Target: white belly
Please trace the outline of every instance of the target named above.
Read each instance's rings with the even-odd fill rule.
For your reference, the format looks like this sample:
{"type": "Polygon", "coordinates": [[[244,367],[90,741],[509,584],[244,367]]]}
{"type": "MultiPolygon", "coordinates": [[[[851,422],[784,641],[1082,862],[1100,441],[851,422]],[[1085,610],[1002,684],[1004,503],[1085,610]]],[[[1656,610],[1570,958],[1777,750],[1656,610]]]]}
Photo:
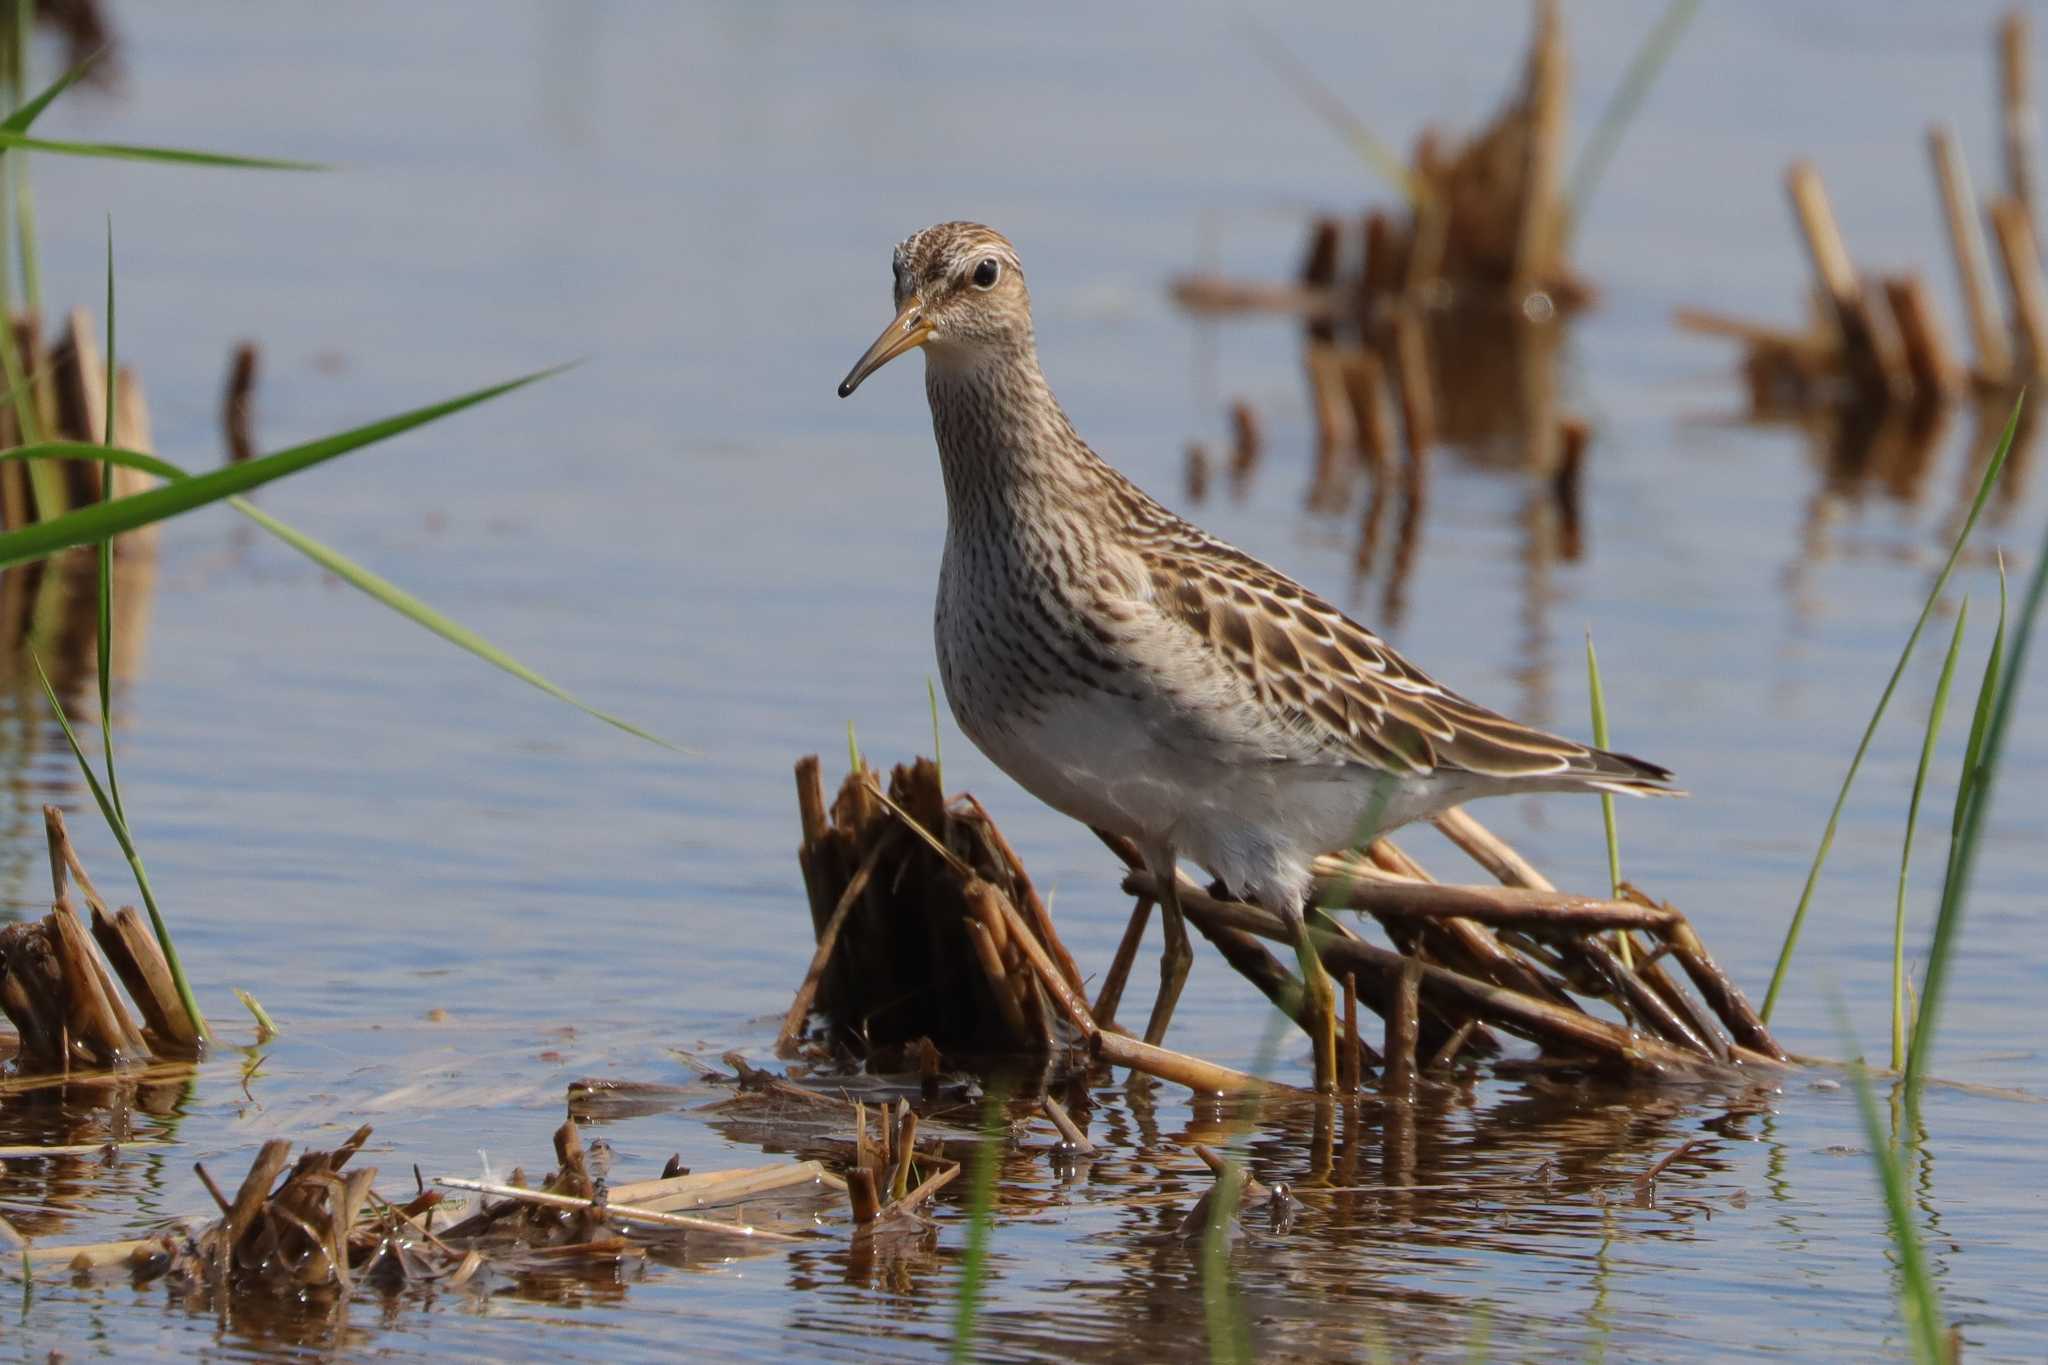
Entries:
{"type": "Polygon", "coordinates": [[[1003,729],[970,726],[967,716],[958,717],[979,748],[1027,791],[1073,819],[1132,838],[1151,857],[1168,848],[1203,867],[1237,893],[1269,904],[1298,903],[1307,890],[1310,862],[1316,855],[1359,845],[1382,832],[1451,804],[1437,779],[1382,779],[1355,765],[1267,761],[1224,763],[1192,756],[1161,740],[1143,702],[1098,694],[1053,701],[1041,719],[1003,729]]]}

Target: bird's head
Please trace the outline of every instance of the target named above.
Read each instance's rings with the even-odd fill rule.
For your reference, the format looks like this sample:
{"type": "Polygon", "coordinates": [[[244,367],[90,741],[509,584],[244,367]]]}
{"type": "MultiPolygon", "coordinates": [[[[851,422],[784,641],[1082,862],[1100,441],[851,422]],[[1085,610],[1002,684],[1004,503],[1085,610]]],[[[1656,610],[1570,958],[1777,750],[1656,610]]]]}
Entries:
{"type": "Polygon", "coordinates": [[[1032,346],[1029,297],[1014,247],[998,231],[973,222],[947,222],[916,232],[897,246],[893,257],[895,318],[857,362],[837,390],[841,398],[850,395],[867,376],[896,357],[920,347],[949,363],[972,363],[987,354],[1032,346]]]}

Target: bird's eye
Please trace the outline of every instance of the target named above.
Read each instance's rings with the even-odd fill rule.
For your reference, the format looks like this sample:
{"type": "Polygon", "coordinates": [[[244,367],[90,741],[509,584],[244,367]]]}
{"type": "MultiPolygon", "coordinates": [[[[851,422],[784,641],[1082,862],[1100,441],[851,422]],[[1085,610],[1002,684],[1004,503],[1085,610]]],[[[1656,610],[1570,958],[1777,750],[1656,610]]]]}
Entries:
{"type": "Polygon", "coordinates": [[[1000,276],[1000,263],[994,258],[985,258],[976,266],[972,279],[975,286],[984,290],[991,289],[997,282],[1000,276]]]}

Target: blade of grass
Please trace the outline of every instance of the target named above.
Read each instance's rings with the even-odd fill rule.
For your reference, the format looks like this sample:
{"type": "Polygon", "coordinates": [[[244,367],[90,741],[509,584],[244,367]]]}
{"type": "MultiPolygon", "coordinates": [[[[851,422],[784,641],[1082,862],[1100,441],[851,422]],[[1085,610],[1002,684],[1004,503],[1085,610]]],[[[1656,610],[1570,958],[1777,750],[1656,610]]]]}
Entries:
{"type": "Polygon", "coordinates": [[[2007,619],[2007,586],[2003,554],[1998,559],[2000,593],[1998,622],[1982,679],[1963,759],[1951,824],[1951,841],[1960,833],[1969,794],[1975,784],[1985,731],[1996,696],[1998,679],[2003,657],[2007,619]]]}
{"type": "MultiPolygon", "coordinates": [[[[40,270],[35,241],[35,220],[33,196],[27,177],[26,158],[18,158],[7,169],[11,178],[24,299],[30,316],[39,316],[41,311],[40,270]]],[[[34,18],[34,0],[17,0],[14,9],[15,27],[12,80],[14,91],[18,93],[26,88],[26,71],[34,18]]],[[[31,120],[40,113],[38,109],[29,116],[31,120]]]]}
{"type": "Polygon", "coordinates": [[[289,159],[235,155],[190,149],[129,144],[43,139],[0,126],[0,150],[14,149],[72,156],[224,168],[306,171],[323,171],[330,168],[322,164],[289,159]]]}
{"type": "MultiPolygon", "coordinates": [[[[1609,748],[1610,742],[1602,682],[1591,633],[1588,627],[1585,637],[1589,685],[1593,741],[1601,749],[1609,748]]],[[[1614,796],[1603,792],[1600,797],[1604,824],[1611,891],[1618,900],[1621,894],[1621,878],[1614,796]]],[[[1620,958],[1624,967],[1633,969],[1633,936],[1624,930],[1617,933],[1620,958]]]]}
{"type": "Polygon", "coordinates": [[[1927,775],[1939,740],[1949,693],[1969,617],[1967,597],[1962,604],[1934,693],[1910,799],[1905,833],[1903,838],[1895,908],[1892,977],[1891,1068],[1896,1072],[1905,1066],[1906,1038],[1904,944],[1908,879],[1916,826],[1927,775]]]}
{"type": "Polygon", "coordinates": [[[1570,173],[1568,197],[1569,227],[1575,231],[1623,135],[1664,66],[1677,47],[1698,6],[1698,0],[1671,0],[1632,58],[1621,83],[1610,98],[1570,173]]]}
{"type": "MultiPolygon", "coordinates": [[[[581,700],[468,628],[463,627],[402,588],[237,495],[224,499],[228,506],[346,582],[425,629],[520,680],[606,724],[671,751],[688,754],[694,752],[581,700]]],[[[162,458],[137,452],[68,443],[54,443],[40,448],[59,458],[98,458],[172,481],[196,477],[162,458]]],[[[22,450],[0,451],[0,460],[22,458],[22,450]]]]}
{"type": "MultiPolygon", "coordinates": [[[[1944,1365],[1948,1358],[1944,1318],[1914,1220],[1907,1178],[1890,1134],[1886,1132],[1866,1067],[1858,1060],[1849,1067],[1872,1163],[1884,1201],[1900,1274],[1897,1303],[1917,1360],[1924,1365],[1944,1365]]],[[[1846,1050],[1852,1057],[1859,1054],[1844,1008],[1838,1000],[1834,1007],[1846,1050]]]]}
{"type": "Polygon", "coordinates": [[[25,133],[56,98],[80,79],[106,49],[102,48],[92,53],[34,97],[18,107],[0,123],[0,131],[18,134],[25,133]]]}
{"type": "MultiPolygon", "coordinates": [[[[115,811],[126,819],[116,772],[110,702],[113,612],[114,539],[109,536],[98,541],[97,664],[99,719],[109,791],[115,811]]],[[[115,446],[115,421],[118,368],[116,347],[115,300],[111,222],[109,217],[106,242],[106,355],[104,371],[105,404],[103,445],[115,446]]],[[[101,460],[101,504],[114,500],[114,464],[101,460]]]]}
{"type": "Polygon", "coordinates": [[[1963,917],[1964,908],[2006,738],[2016,706],[2034,628],[2044,597],[2048,597],[2048,534],[2044,538],[2015,627],[2009,656],[2003,663],[1978,762],[1963,798],[1964,814],[1951,851],[1946,878],[1927,957],[1918,1021],[1911,1038],[1905,1077],[1907,1109],[1916,1130],[1920,1127],[1920,1098],[1963,917]]]}
{"type": "Polygon", "coordinates": [[[967,1238],[956,1301],[950,1355],[952,1362],[969,1362],[977,1358],[974,1347],[976,1323],[986,1276],[993,1221],[995,1180],[999,1145],[1007,1140],[1003,1094],[992,1090],[984,1101],[982,1139],[974,1152],[967,1238]]]}
{"type": "Polygon", "coordinates": [[[250,1013],[254,1019],[258,1030],[257,1040],[259,1044],[267,1042],[278,1036],[281,1032],[258,1000],[249,992],[240,988],[235,988],[234,993],[237,998],[250,1013]]]}
{"type": "MultiPolygon", "coordinates": [[[[43,558],[64,549],[86,544],[207,505],[432,422],[557,373],[556,367],[241,463],[182,479],[99,506],[83,509],[0,535],[0,568],[43,558]]],[[[44,442],[21,447],[9,454],[32,460],[70,455],[72,442],[44,442]]],[[[86,446],[97,455],[100,448],[86,446]]]]}
{"type": "Polygon", "coordinates": [[[1853,782],[1878,726],[1923,631],[2004,466],[2014,439],[2025,395],[2016,401],[1963,525],[1915,623],[1854,754],[1833,807],[1787,931],[1760,1014],[1768,1023],[1785,982],[1791,960],[1853,782]]]}
{"type": "Polygon", "coordinates": [[[197,1037],[206,1041],[212,1035],[187,979],[127,825],[113,805],[88,760],[69,721],[68,716],[36,653],[31,652],[31,659],[53,711],[93,795],[130,866],[180,998],[197,1037]]]}
{"type": "Polygon", "coordinates": [[[1303,64],[1268,28],[1248,19],[1244,27],[1263,59],[1282,76],[1292,81],[1292,91],[1360,154],[1367,165],[1401,193],[1411,205],[1419,207],[1429,193],[1427,186],[1411,173],[1399,155],[1303,64]]]}
{"type": "Polygon", "coordinates": [[[930,710],[933,744],[933,760],[940,790],[944,792],[943,763],[941,747],[941,735],[938,705],[935,686],[928,675],[927,681],[928,699],[930,710]]]}

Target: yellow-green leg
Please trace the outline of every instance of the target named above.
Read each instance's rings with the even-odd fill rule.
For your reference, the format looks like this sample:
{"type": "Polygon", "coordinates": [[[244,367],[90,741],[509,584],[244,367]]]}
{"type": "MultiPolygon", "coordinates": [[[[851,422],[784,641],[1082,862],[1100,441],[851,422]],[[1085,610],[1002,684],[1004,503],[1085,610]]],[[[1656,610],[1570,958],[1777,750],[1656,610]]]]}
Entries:
{"type": "Polygon", "coordinates": [[[1175,858],[1171,850],[1161,850],[1155,855],[1147,855],[1149,868],[1160,890],[1159,901],[1165,942],[1160,967],[1160,986],[1143,1040],[1152,1047],[1161,1045],[1193,961],[1193,954],[1179,897],[1175,858]]]}
{"type": "Polygon", "coordinates": [[[1312,1040],[1314,1084],[1318,1093],[1335,1093],[1337,1080],[1337,992],[1333,981],[1324,967],[1311,939],[1306,920],[1300,908],[1296,907],[1288,911],[1289,926],[1293,934],[1304,985],[1304,1025],[1312,1040]]]}

